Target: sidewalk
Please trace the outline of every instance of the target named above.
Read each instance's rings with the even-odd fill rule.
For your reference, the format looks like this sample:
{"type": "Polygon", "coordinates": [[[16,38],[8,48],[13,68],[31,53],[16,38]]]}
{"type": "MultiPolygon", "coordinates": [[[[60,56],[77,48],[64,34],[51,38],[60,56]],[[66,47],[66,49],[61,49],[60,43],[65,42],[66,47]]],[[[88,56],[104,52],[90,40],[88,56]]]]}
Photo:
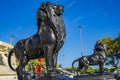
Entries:
{"type": "Polygon", "coordinates": [[[17,76],[15,75],[0,75],[0,80],[17,80],[17,76]]]}

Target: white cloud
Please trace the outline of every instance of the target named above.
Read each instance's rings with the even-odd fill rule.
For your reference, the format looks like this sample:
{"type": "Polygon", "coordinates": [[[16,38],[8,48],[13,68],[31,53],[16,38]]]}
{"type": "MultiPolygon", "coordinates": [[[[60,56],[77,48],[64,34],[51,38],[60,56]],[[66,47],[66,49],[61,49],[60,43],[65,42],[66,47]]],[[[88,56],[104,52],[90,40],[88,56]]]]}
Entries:
{"type": "Polygon", "coordinates": [[[90,12],[87,12],[89,13],[84,16],[82,16],[75,18],[72,22],[74,23],[87,17],[95,15],[101,12],[102,11],[104,10],[102,9],[98,9],[90,12]]]}
{"type": "Polygon", "coordinates": [[[74,23],[84,18],[85,17],[80,17],[82,16],[75,18],[72,22],[74,23]]]}
{"type": "Polygon", "coordinates": [[[74,5],[75,4],[75,0],[74,0],[67,6],[67,10],[68,9],[74,5]]]}
{"type": "Polygon", "coordinates": [[[17,28],[16,31],[20,31],[23,27],[21,26],[17,28]]]}

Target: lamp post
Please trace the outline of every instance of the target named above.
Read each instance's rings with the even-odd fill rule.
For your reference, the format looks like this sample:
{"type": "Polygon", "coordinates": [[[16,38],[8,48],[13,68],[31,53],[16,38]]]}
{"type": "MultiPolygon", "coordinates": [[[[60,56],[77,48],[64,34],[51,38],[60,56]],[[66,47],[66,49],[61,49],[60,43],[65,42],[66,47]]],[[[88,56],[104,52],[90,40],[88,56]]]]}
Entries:
{"type": "MultiPolygon", "coordinates": [[[[16,67],[16,62],[15,55],[12,55],[12,65],[15,69],[16,67]]],[[[10,37],[10,43],[13,47],[14,43],[14,38],[17,36],[13,35],[11,36],[10,37]]],[[[11,48],[10,47],[6,48],[9,50],[6,51],[10,52],[11,48]]]]}
{"type": "Polygon", "coordinates": [[[14,45],[14,38],[17,36],[13,35],[11,36],[10,37],[10,44],[13,45],[14,45]]]}
{"type": "Polygon", "coordinates": [[[81,56],[83,56],[83,52],[82,39],[82,28],[85,28],[82,26],[78,26],[78,27],[80,30],[80,44],[81,56]]]}
{"type": "MultiPolygon", "coordinates": [[[[64,53],[62,56],[63,61],[64,63],[64,53]]],[[[62,67],[63,69],[63,65],[62,63],[62,67]]]]}

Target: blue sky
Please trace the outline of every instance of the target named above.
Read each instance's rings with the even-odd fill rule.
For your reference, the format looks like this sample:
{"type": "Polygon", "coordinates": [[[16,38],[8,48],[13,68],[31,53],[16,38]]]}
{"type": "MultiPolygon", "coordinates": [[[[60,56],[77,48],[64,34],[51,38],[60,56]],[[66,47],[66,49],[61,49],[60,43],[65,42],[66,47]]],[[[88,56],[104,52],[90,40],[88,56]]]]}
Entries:
{"type": "Polygon", "coordinates": [[[82,39],[83,51],[84,55],[89,55],[93,53],[93,49],[96,42],[96,40],[101,39],[107,36],[109,36],[113,38],[115,38],[118,36],[118,32],[120,29],[120,0],[1,0],[0,3],[0,40],[3,41],[8,42],[9,44],[9,40],[10,36],[15,35],[18,37],[14,38],[14,43],[21,39],[27,38],[32,35],[36,33],[37,29],[36,20],[36,14],[37,10],[40,6],[41,2],[49,1],[63,5],[65,9],[64,12],[63,17],[65,24],[67,33],[66,40],[64,45],[59,52],[58,63],[63,65],[63,67],[71,67],[72,61],[79,57],[81,57],[80,50],[80,31],[77,27],[80,25],[85,27],[82,30],[82,39]]]}

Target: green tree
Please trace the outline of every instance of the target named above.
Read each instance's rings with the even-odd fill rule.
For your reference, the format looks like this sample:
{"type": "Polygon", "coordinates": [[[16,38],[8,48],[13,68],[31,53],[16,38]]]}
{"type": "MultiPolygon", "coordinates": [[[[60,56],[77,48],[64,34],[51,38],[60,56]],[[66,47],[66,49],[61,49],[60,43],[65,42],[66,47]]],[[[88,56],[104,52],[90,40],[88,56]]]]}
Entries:
{"type": "Polygon", "coordinates": [[[100,72],[99,68],[95,68],[97,69],[94,69],[95,73],[99,73],[100,72]]]}
{"type": "Polygon", "coordinates": [[[30,62],[26,65],[25,69],[26,67],[26,70],[32,73],[34,73],[37,65],[39,65],[41,63],[36,59],[34,60],[28,61],[30,62]]]}
{"type": "Polygon", "coordinates": [[[93,74],[95,72],[93,68],[89,66],[87,72],[88,73],[93,74]]]}
{"type": "Polygon", "coordinates": [[[114,39],[113,39],[110,37],[106,37],[101,40],[97,40],[100,42],[102,42],[106,44],[107,50],[108,51],[107,58],[108,56],[106,63],[108,65],[110,65],[111,63],[112,66],[117,68],[117,65],[120,58],[120,56],[119,56],[115,54],[120,53],[120,30],[118,36],[118,37],[114,39]]]}
{"type": "Polygon", "coordinates": [[[76,67],[72,68],[73,67],[69,68],[66,68],[64,69],[70,72],[72,72],[77,69],[76,67]]]}

